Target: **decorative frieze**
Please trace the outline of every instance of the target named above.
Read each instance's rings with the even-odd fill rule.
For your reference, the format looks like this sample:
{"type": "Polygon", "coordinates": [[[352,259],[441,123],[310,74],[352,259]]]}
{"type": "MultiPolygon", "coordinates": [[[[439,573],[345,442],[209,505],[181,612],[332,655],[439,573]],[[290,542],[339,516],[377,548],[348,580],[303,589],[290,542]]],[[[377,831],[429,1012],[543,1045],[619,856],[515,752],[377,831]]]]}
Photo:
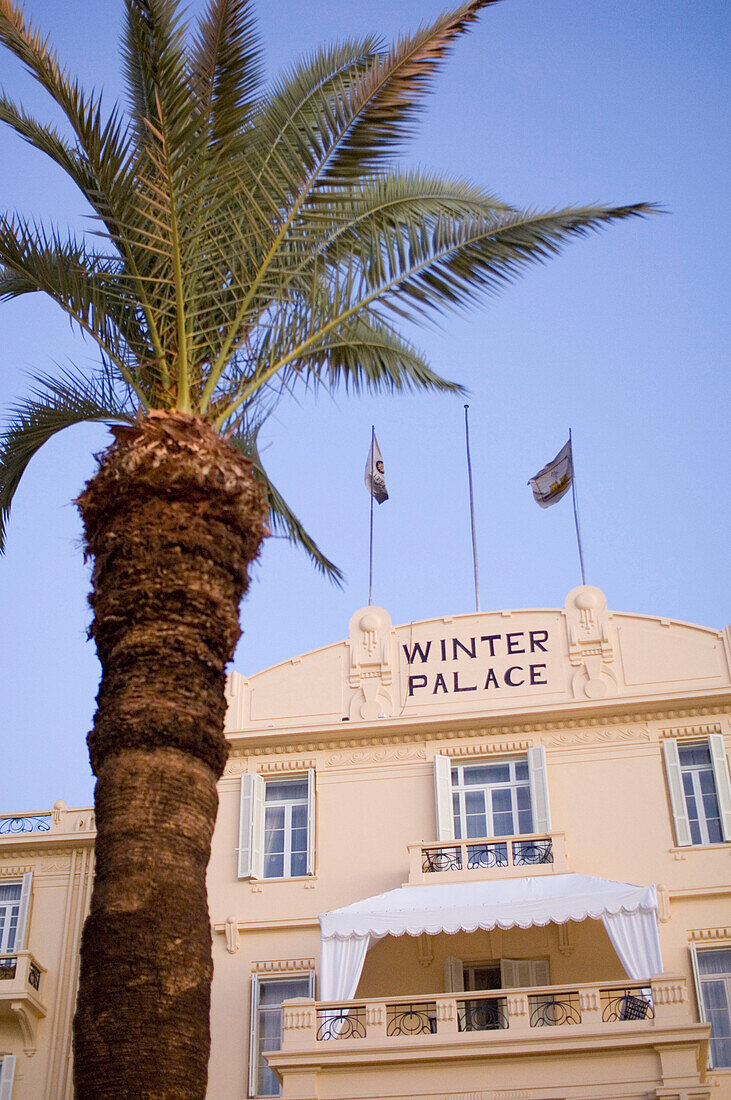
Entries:
{"type": "Polygon", "coordinates": [[[579,729],[566,733],[555,734],[544,739],[545,746],[562,747],[577,745],[602,745],[612,743],[625,743],[651,740],[651,735],[648,729],[644,727],[634,727],[622,729],[614,727],[579,729]]]}
{"type": "Polygon", "coordinates": [[[332,767],[363,764],[398,763],[402,761],[421,760],[426,760],[426,749],[422,746],[411,746],[407,747],[395,747],[361,748],[354,751],[343,751],[334,753],[326,759],[326,765],[332,767]]]}
{"type": "Polygon", "coordinates": [[[311,768],[315,768],[316,762],[314,758],[297,759],[270,761],[263,761],[257,770],[261,775],[270,775],[285,772],[304,772],[311,768]]]}

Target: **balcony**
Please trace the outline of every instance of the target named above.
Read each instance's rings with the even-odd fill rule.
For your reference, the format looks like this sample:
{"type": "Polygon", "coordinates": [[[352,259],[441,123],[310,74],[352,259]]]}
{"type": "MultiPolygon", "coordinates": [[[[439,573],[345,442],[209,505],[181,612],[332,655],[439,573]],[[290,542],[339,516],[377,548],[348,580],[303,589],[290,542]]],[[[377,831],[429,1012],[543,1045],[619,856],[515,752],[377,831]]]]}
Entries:
{"type": "Polygon", "coordinates": [[[408,1083],[409,1095],[454,1094],[477,1089],[489,1073],[491,1089],[526,1089],[532,1084],[560,1086],[562,1097],[606,1094],[585,1090],[633,1083],[638,1092],[622,1091],[623,1096],[661,1095],[656,1088],[693,1089],[694,1100],[710,1097],[704,1086],[709,1027],[690,1018],[685,978],[663,974],[644,984],[629,981],[386,998],[324,1003],[305,999],[286,1002],[283,1007],[282,1050],[267,1055],[270,1064],[283,1081],[283,1100],[296,1096],[300,1100],[400,1095],[408,1083]]]}
{"type": "Polygon", "coordinates": [[[409,845],[409,885],[424,885],[450,881],[468,881],[476,877],[501,878],[541,874],[564,873],[568,870],[565,847],[565,833],[548,833],[544,834],[526,834],[503,837],[472,838],[438,843],[424,843],[409,845]]]}
{"type": "Polygon", "coordinates": [[[42,998],[43,977],[46,971],[29,951],[19,951],[0,955],[0,1017],[15,1019],[20,1025],[23,1036],[25,1053],[30,1054],[35,1053],[36,1045],[35,1033],[38,1020],[46,1016],[46,1008],[42,998]]]}

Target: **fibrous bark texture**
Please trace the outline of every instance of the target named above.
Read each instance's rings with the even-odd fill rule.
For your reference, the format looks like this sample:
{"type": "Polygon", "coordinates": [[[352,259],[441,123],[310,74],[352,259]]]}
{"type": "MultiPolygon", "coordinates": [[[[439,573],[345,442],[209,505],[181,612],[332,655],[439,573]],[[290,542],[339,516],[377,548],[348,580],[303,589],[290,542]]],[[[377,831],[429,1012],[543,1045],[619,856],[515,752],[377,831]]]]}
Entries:
{"type": "Polygon", "coordinates": [[[91,604],[95,616],[91,627],[102,667],[97,713],[88,741],[92,767],[96,775],[96,874],[90,913],[82,939],[79,999],[74,1026],[76,1100],[203,1100],[206,1092],[212,960],[205,876],[217,806],[216,782],[226,762],[227,746],[223,733],[225,669],[239,636],[238,607],[248,583],[247,572],[265,532],[266,505],[249,462],[198,417],[172,412],[152,412],[135,428],[115,429],[116,441],[100,459],[99,469],[79,499],[88,552],[94,559],[91,604]]]}

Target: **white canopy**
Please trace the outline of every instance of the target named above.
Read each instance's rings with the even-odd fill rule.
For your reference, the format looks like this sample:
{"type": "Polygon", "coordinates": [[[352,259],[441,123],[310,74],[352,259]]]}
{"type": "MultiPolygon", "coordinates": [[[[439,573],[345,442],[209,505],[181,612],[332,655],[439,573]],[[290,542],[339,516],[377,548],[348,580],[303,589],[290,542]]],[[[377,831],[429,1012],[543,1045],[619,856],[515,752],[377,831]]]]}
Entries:
{"type": "Polygon", "coordinates": [[[350,1000],[354,996],[369,946],[386,936],[471,932],[481,929],[540,926],[572,920],[601,919],[628,975],[634,979],[648,979],[654,974],[663,972],[656,916],[657,904],[655,886],[643,887],[576,874],[466,883],[403,887],[321,915],[321,999],[326,1000],[350,1000]]]}

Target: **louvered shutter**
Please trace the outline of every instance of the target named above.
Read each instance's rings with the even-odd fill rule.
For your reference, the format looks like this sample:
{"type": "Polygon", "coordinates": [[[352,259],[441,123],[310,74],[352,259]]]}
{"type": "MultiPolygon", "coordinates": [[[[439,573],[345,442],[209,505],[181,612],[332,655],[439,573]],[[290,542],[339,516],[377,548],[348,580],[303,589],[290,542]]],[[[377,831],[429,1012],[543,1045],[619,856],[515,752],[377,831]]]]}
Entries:
{"type": "Polygon", "coordinates": [[[711,734],[708,739],[711,758],[721,819],[722,834],[725,841],[731,841],[731,782],[729,778],[729,770],[724,745],[724,740],[722,734],[711,734]]]}
{"type": "Polygon", "coordinates": [[[240,817],[238,863],[238,874],[239,878],[252,877],[261,877],[263,870],[263,846],[265,785],[262,777],[252,773],[245,773],[241,778],[240,817]]]}
{"type": "Polygon", "coordinates": [[[0,1066],[0,1100],[11,1100],[12,1096],[13,1084],[15,1072],[16,1056],[11,1054],[5,1054],[2,1058],[0,1066]]]}
{"type": "Polygon", "coordinates": [[[675,838],[677,846],[686,846],[691,845],[692,841],[679,757],[677,741],[671,738],[666,738],[663,743],[663,754],[674,824],[675,838]]]}
{"type": "Polygon", "coordinates": [[[548,833],[551,827],[547,780],[546,758],[544,745],[539,745],[528,750],[527,755],[534,833],[548,833]]]}
{"type": "Polygon", "coordinates": [[[540,986],[546,986],[550,984],[548,960],[540,959],[509,959],[505,958],[500,960],[501,970],[501,983],[504,988],[522,988],[540,986]]]}
{"type": "Polygon", "coordinates": [[[255,1097],[257,1093],[258,1059],[258,1020],[260,997],[260,981],[258,975],[252,973],[251,984],[250,1014],[249,1074],[248,1091],[249,1097],[255,1097]]]}
{"type": "Polygon", "coordinates": [[[437,841],[454,841],[454,822],[452,801],[451,758],[442,754],[435,754],[434,759],[435,803],[436,811],[437,841]]]}
{"type": "Polygon", "coordinates": [[[32,885],[32,872],[29,871],[24,874],[22,880],[18,919],[14,946],[13,950],[20,951],[24,949],[26,944],[28,920],[30,908],[32,885]]]}
{"type": "Polygon", "coordinates": [[[316,831],[315,826],[316,822],[315,815],[315,770],[311,768],[307,771],[308,781],[308,799],[307,822],[307,864],[306,873],[309,875],[315,875],[315,835],[316,831]]]}
{"type": "Polygon", "coordinates": [[[445,993],[464,992],[464,964],[462,960],[456,957],[447,957],[444,961],[444,979],[445,993]]]}

